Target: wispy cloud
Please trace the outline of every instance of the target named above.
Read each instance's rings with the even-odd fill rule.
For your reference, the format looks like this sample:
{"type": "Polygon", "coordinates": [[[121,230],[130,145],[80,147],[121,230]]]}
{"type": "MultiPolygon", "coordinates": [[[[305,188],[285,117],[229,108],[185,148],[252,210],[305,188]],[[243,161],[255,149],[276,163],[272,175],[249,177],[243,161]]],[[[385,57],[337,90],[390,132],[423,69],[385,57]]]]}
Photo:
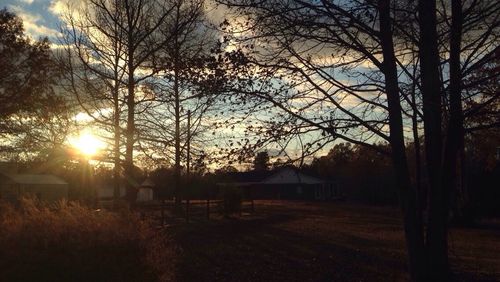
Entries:
{"type": "Polygon", "coordinates": [[[59,32],[56,30],[47,26],[44,21],[43,17],[39,13],[30,12],[21,7],[17,5],[9,5],[9,9],[16,13],[22,20],[26,33],[30,36],[34,38],[47,37],[53,37],[58,36],[59,32]]]}
{"type": "Polygon", "coordinates": [[[29,5],[33,3],[35,1],[33,0],[16,0],[20,3],[27,4],[29,5]]]}

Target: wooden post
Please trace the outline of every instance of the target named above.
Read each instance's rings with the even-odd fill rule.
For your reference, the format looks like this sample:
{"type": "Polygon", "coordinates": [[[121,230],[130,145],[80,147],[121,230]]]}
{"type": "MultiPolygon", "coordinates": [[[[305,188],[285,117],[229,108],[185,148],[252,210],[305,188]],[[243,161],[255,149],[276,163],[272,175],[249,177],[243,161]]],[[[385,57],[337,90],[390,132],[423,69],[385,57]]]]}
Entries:
{"type": "Polygon", "coordinates": [[[254,204],[254,200],[252,190],[253,189],[249,189],[249,196],[251,200],[251,210],[253,214],[255,211],[254,204]]]}
{"type": "Polygon", "coordinates": [[[207,196],[206,209],[206,215],[208,221],[210,218],[210,200],[207,196]]]}
{"type": "Polygon", "coordinates": [[[186,203],[186,222],[189,222],[189,206],[190,202],[189,198],[187,198],[186,203]]]}
{"type": "Polygon", "coordinates": [[[242,216],[242,212],[243,204],[244,203],[242,199],[240,199],[239,215],[240,218],[242,216]]]}
{"type": "Polygon", "coordinates": [[[163,226],[165,222],[165,215],[164,211],[165,201],[163,200],[162,199],[160,203],[161,215],[161,225],[163,226]]]}

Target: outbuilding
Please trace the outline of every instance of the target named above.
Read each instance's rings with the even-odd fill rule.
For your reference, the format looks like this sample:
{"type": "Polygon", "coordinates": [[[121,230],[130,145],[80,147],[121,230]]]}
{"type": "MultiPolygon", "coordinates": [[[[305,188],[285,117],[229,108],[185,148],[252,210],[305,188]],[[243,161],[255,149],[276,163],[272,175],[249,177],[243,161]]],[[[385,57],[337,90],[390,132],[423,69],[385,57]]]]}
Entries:
{"type": "Polygon", "coordinates": [[[146,202],[153,201],[154,197],[154,191],[155,185],[153,181],[149,178],[147,178],[140,186],[138,190],[137,197],[137,201],[140,202],[146,202]]]}
{"type": "Polygon", "coordinates": [[[0,199],[5,200],[10,202],[14,202],[21,198],[26,196],[35,197],[42,201],[51,202],[57,201],[68,197],[68,190],[69,186],[67,182],[56,176],[48,174],[16,174],[0,173],[0,199]]]}

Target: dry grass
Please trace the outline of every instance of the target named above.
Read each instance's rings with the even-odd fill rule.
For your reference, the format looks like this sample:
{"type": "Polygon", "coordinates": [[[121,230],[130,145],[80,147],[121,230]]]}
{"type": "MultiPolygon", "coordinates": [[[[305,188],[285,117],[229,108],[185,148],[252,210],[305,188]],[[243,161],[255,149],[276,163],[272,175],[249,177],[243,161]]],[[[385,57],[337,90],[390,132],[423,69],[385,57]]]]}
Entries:
{"type": "Polygon", "coordinates": [[[165,281],[174,280],[174,250],[169,240],[151,228],[149,224],[138,220],[135,216],[126,212],[120,214],[103,211],[95,211],[71,202],[62,202],[50,208],[33,200],[23,200],[17,210],[5,203],[0,206],[0,281],[165,281]]]}
{"type": "MultiPolygon", "coordinates": [[[[62,202],[57,207],[49,208],[29,200],[23,202],[19,210],[7,205],[0,205],[0,281],[266,281],[407,281],[405,249],[398,208],[372,207],[342,203],[315,203],[275,201],[257,201],[255,214],[246,214],[241,218],[214,217],[208,222],[203,216],[197,217],[193,216],[189,224],[179,220],[160,230],[153,229],[151,225],[126,212],[118,213],[92,210],[73,203],[62,202]],[[181,248],[182,252],[173,249],[174,243],[181,248]],[[165,234],[172,234],[172,240],[165,234]]],[[[495,223],[486,228],[466,229],[451,229],[450,234],[450,255],[455,281],[500,281],[500,230],[495,223]]]]}
{"type": "MultiPolygon", "coordinates": [[[[256,205],[256,215],[247,215],[240,219],[203,221],[177,225],[171,228],[177,242],[183,249],[183,256],[179,259],[178,276],[179,281],[407,281],[406,255],[399,211],[397,208],[379,207],[371,207],[341,203],[314,203],[273,201],[258,201],[256,205]]],[[[500,229],[489,229],[452,229],[450,233],[450,254],[455,281],[500,281],[500,229]]]]}

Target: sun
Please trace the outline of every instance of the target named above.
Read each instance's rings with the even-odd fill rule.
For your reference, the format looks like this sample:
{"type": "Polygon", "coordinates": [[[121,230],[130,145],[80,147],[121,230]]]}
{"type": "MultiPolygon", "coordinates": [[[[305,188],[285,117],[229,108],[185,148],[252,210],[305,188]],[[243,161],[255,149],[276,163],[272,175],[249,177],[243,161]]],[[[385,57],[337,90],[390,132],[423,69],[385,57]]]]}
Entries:
{"type": "Polygon", "coordinates": [[[71,145],[76,149],[83,155],[89,158],[96,155],[98,152],[104,148],[104,143],[91,133],[87,132],[83,132],[85,133],[82,133],[77,137],[70,140],[71,145]]]}

